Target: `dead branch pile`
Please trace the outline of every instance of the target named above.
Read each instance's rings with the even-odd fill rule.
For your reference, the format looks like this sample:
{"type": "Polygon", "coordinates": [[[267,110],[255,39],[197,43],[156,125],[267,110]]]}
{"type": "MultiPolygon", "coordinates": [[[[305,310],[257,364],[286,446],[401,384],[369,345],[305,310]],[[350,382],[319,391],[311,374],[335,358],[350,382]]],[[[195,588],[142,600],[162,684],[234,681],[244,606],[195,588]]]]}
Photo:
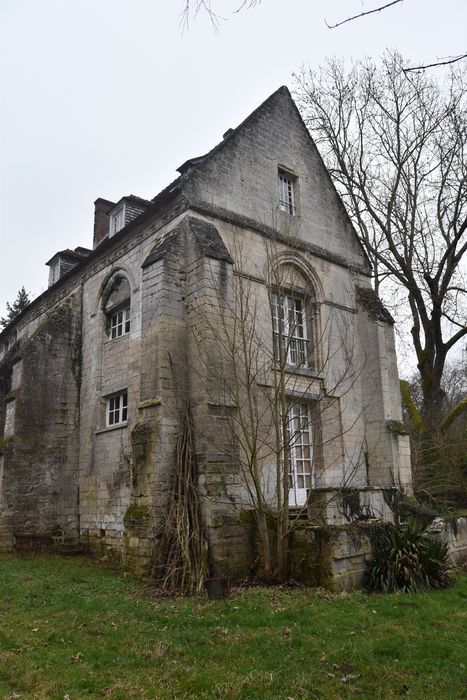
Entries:
{"type": "Polygon", "coordinates": [[[184,410],[180,432],[177,443],[175,472],[166,521],[162,534],[158,539],[155,546],[152,569],[156,582],[164,588],[173,591],[195,594],[203,591],[207,570],[207,543],[203,527],[197,484],[197,469],[193,434],[193,424],[190,406],[187,401],[184,410]]]}

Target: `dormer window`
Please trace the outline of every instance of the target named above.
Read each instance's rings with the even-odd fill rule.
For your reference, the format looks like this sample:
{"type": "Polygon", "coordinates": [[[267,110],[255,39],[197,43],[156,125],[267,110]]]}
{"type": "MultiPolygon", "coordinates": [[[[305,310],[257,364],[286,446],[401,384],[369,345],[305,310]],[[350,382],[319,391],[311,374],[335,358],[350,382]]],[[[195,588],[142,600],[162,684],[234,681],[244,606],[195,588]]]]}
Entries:
{"type": "Polygon", "coordinates": [[[133,195],[129,195],[119,200],[108,213],[109,219],[109,238],[115,235],[121,230],[138,217],[141,213],[145,211],[150,204],[151,203],[133,195]]]}
{"type": "Polygon", "coordinates": [[[125,226],[125,209],[123,205],[121,208],[111,215],[110,220],[110,236],[113,236],[125,226]]]}
{"type": "Polygon", "coordinates": [[[88,257],[91,252],[89,249],[79,246],[73,250],[67,249],[57,252],[46,264],[49,268],[49,288],[53,285],[66,274],[68,273],[86,258],[88,257]]]}

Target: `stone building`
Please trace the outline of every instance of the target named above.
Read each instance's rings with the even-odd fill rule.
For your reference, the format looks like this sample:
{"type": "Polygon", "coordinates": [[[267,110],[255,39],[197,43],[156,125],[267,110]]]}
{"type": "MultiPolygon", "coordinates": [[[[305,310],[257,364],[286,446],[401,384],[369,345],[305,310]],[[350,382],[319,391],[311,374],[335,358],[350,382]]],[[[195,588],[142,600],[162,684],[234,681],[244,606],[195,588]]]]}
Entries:
{"type": "Polygon", "coordinates": [[[179,177],[150,201],[130,195],[115,203],[101,198],[95,201],[94,248],[59,251],[49,261],[49,288],[0,334],[0,545],[1,549],[65,541],[117,555],[128,568],[144,570],[167,515],[183,412],[190,406],[195,449],[197,489],[212,569],[233,577],[246,573],[248,544],[241,516],[254,502],[239,425],[250,391],[233,358],[245,369],[246,355],[237,354],[239,308],[242,298],[253,311],[244,319],[251,342],[255,407],[266,406],[258,421],[260,480],[265,502],[274,507],[276,465],[284,462],[273,429],[277,400],[268,404],[280,373],[287,404],[290,506],[328,523],[341,524],[349,518],[342,494],[353,493],[353,511],[380,519],[391,518],[384,492],[396,488],[410,492],[411,482],[408,440],[400,429],[401,414],[392,320],[371,289],[369,263],[317,150],[286,87],[281,87],[205,156],[189,159],[178,169],[179,177]]]}

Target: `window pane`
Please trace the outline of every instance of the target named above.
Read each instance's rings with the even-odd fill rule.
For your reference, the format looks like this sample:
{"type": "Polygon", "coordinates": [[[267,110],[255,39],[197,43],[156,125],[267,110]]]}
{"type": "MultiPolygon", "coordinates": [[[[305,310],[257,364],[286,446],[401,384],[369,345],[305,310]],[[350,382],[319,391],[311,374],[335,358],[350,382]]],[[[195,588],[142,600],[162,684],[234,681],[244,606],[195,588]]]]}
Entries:
{"type": "Polygon", "coordinates": [[[129,333],[130,327],[130,308],[126,308],[115,313],[110,317],[110,338],[113,339],[121,336],[125,334],[129,333]]]}
{"type": "MultiPolygon", "coordinates": [[[[307,338],[304,308],[304,300],[291,295],[278,295],[274,294],[272,298],[272,312],[273,332],[282,338],[282,348],[284,352],[284,357],[287,363],[294,366],[306,364],[309,353],[309,342],[307,338]]],[[[275,356],[277,361],[279,356],[278,347],[278,343],[275,344],[275,356]]]]}
{"type": "Polygon", "coordinates": [[[127,407],[128,403],[127,392],[111,397],[107,401],[107,425],[110,426],[117,425],[127,421],[128,417],[128,409],[127,407]]]}
{"type": "Polygon", "coordinates": [[[301,402],[291,402],[288,406],[290,446],[290,461],[291,483],[295,484],[295,489],[308,489],[312,487],[312,468],[311,429],[312,431],[310,408],[308,404],[301,402]]]}
{"type": "Polygon", "coordinates": [[[293,184],[293,180],[287,177],[283,174],[279,173],[278,179],[279,193],[279,202],[281,210],[287,213],[292,214],[294,213],[294,203],[293,184]]]}

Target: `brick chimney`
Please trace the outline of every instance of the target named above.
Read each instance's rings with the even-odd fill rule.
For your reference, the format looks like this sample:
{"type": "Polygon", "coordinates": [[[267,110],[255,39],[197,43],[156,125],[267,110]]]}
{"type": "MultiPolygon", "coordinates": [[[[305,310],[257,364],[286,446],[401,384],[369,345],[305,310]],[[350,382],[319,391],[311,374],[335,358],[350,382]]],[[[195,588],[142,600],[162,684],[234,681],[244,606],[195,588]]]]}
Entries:
{"type": "Polygon", "coordinates": [[[95,207],[94,218],[94,227],[93,248],[95,249],[103,239],[107,237],[109,233],[109,213],[116,203],[98,197],[94,203],[95,207]]]}

